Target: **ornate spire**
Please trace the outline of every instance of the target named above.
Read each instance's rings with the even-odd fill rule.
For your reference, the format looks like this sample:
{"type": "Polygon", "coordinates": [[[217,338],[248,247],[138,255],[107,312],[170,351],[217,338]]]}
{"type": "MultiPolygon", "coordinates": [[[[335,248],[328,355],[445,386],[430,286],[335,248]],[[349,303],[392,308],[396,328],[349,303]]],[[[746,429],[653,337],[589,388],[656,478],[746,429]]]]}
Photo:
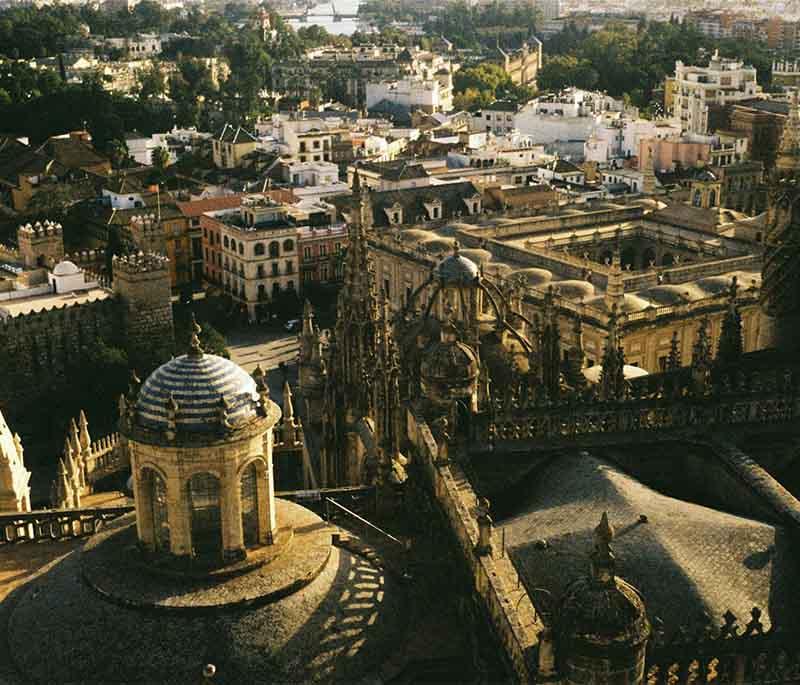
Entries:
{"type": "Polygon", "coordinates": [[[666,371],[675,371],[681,368],[681,357],[680,342],[677,330],[673,332],[670,343],[670,352],[667,360],[666,371]]]}
{"type": "Polygon", "coordinates": [[[592,578],[597,582],[603,584],[609,584],[613,582],[615,575],[615,558],[611,546],[615,532],[609,521],[608,514],[604,510],[599,524],[594,531],[594,548],[591,557],[592,578]]]}
{"type": "Polygon", "coordinates": [[[742,323],[736,300],[737,299],[738,285],[736,276],[734,276],[729,289],[729,303],[728,310],[723,318],[716,359],[716,363],[721,366],[729,366],[738,363],[743,353],[742,323]]]}
{"type": "Polygon", "coordinates": [[[615,307],[620,311],[624,303],[624,278],[621,266],[621,260],[619,250],[615,250],[607,277],[607,281],[605,297],[606,306],[610,310],[615,307]]]}
{"type": "Polygon", "coordinates": [[[624,369],[625,361],[616,307],[613,307],[609,321],[609,332],[603,357],[600,381],[600,393],[602,400],[617,401],[625,398],[625,386],[624,369]]]}
{"type": "Polygon", "coordinates": [[[203,357],[204,351],[200,343],[199,334],[201,333],[202,329],[197,322],[194,313],[192,313],[192,334],[190,340],[190,345],[189,356],[194,357],[203,357]]]}
{"type": "Polygon", "coordinates": [[[776,162],[776,170],[779,176],[792,176],[800,169],[800,103],[797,88],[792,92],[788,116],[784,124],[776,162]]]}

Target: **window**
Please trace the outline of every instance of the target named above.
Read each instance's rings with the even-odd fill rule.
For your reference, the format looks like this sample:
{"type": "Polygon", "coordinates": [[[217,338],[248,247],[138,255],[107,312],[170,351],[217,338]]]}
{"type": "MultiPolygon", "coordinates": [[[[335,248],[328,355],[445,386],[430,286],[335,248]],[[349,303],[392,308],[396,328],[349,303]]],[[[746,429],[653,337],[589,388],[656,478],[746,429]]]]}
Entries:
{"type": "Polygon", "coordinates": [[[432,218],[435,219],[439,218],[440,211],[439,207],[433,207],[432,210],[432,218]]]}
{"type": "Polygon", "coordinates": [[[335,251],[336,253],[340,253],[341,251],[341,244],[340,242],[336,242],[334,248],[335,246],[335,251]]]}
{"type": "Polygon", "coordinates": [[[243,255],[244,253],[244,246],[242,242],[240,242],[238,246],[238,251],[240,255],[243,255]]]}
{"type": "Polygon", "coordinates": [[[259,256],[263,256],[265,253],[265,247],[263,243],[256,243],[254,246],[254,255],[259,256]]]}
{"type": "Polygon", "coordinates": [[[301,143],[300,141],[299,150],[301,152],[306,152],[306,143],[307,142],[303,141],[301,143]]]}
{"type": "Polygon", "coordinates": [[[223,243],[225,248],[228,248],[229,246],[229,241],[227,236],[225,236],[224,239],[223,243]]]}
{"type": "Polygon", "coordinates": [[[272,294],[273,298],[278,297],[280,294],[280,284],[276,282],[274,282],[272,288],[272,294]]]}
{"type": "Polygon", "coordinates": [[[303,252],[304,256],[304,258],[309,259],[311,258],[311,248],[309,247],[305,247],[303,252]]]}
{"type": "Polygon", "coordinates": [[[390,284],[389,279],[384,279],[383,285],[383,289],[386,296],[389,297],[390,293],[390,284]]]}
{"type": "Polygon", "coordinates": [[[209,253],[208,248],[205,248],[205,260],[208,261],[209,261],[209,253]]]}
{"type": "Polygon", "coordinates": [[[291,291],[295,290],[294,289],[294,282],[293,280],[289,280],[287,283],[287,289],[291,291]]]}
{"type": "Polygon", "coordinates": [[[288,252],[294,250],[294,241],[291,239],[286,239],[283,243],[283,249],[288,252]]]}
{"type": "Polygon", "coordinates": [[[276,241],[272,241],[269,245],[269,255],[271,258],[275,258],[279,257],[280,253],[280,244],[276,241]]]}
{"type": "Polygon", "coordinates": [[[322,243],[319,247],[320,256],[326,256],[327,254],[327,245],[323,244],[322,243]]]}
{"type": "Polygon", "coordinates": [[[324,282],[328,280],[328,266],[324,264],[321,268],[321,278],[324,282]]]}
{"type": "Polygon", "coordinates": [[[289,274],[293,273],[293,263],[291,260],[287,260],[285,264],[285,269],[286,267],[285,274],[289,274]]]}
{"type": "Polygon", "coordinates": [[[257,278],[264,278],[265,276],[264,264],[259,264],[257,267],[257,278]]]}
{"type": "Polygon", "coordinates": [[[407,307],[410,304],[413,293],[412,287],[407,285],[406,290],[406,296],[405,298],[407,307]]]}
{"type": "Polygon", "coordinates": [[[318,140],[314,140],[313,143],[313,148],[315,149],[319,149],[320,145],[320,141],[318,140]]]}
{"type": "Polygon", "coordinates": [[[473,211],[473,213],[478,213],[479,209],[478,208],[478,203],[476,202],[474,202],[472,207],[473,211]]]}
{"type": "Polygon", "coordinates": [[[204,238],[208,239],[208,232],[207,228],[204,228],[203,230],[203,234],[204,238]]]}

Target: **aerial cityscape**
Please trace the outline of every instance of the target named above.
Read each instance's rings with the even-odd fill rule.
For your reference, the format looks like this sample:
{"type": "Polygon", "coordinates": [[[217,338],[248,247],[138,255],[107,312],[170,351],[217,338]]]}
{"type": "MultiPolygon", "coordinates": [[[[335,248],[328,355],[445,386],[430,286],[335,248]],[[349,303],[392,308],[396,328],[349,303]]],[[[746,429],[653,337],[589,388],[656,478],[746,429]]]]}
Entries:
{"type": "Polygon", "coordinates": [[[800,52],[800,0],[327,0],[0,0],[0,685],[545,683],[556,685],[800,685],[800,52]]]}

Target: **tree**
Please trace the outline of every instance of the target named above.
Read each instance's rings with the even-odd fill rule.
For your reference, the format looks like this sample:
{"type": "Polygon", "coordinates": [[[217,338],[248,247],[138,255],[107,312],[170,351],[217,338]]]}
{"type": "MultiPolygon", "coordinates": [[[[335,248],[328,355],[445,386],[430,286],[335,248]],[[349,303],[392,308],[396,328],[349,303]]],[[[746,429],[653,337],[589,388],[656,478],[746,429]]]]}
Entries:
{"type": "Polygon", "coordinates": [[[170,157],[168,150],[163,147],[159,146],[152,151],[151,156],[151,160],[153,165],[157,170],[162,171],[169,165],[170,157]]]}
{"type": "Polygon", "coordinates": [[[138,74],[138,95],[141,100],[147,100],[151,98],[160,96],[166,94],[167,85],[165,76],[158,64],[153,63],[150,67],[141,70],[138,74]]]}

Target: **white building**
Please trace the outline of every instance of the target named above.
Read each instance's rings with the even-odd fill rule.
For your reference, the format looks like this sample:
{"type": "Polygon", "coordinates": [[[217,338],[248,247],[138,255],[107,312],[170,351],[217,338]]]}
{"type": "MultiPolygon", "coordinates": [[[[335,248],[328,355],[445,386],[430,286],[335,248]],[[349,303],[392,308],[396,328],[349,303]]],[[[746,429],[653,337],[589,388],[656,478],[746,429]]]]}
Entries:
{"type": "Polygon", "coordinates": [[[675,70],[675,86],[674,119],[684,132],[704,134],[708,132],[708,114],[710,104],[723,105],[755,97],[760,91],[756,81],[756,69],[737,60],[721,58],[716,51],[707,67],[688,66],[677,60],[675,70]]]}
{"type": "Polygon", "coordinates": [[[125,141],[128,149],[128,154],[138,163],[149,166],[153,164],[153,153],[157,148],[162,148],[168,151],[169,155],[169,165],[174,163],[178,160],[175,152],[171,150],[167,139],[169,134],[165,133],[155,133],[148,137],[133,135],[126,135],[125,141]]]}
{"type": "Polygon", "coordinates": [[[137,34],[131,37],[113,38],[107,38],[105,42],[108,47],[115,48],[123,51],[129,57],[133,59],[149,58],[162,52],[162,42],[160,36],[151,34],[137,34]]]}
{"type": "Polygon", "coordinates": [[[486,167],[501,165],[516,167],[527,167],[545,160],[544,146],[535,144],[533,137],[515,133],[506,135],[497,137],[492,136],[486,137],[478,144],[473,145],[467,144],[466,149],[450,151],[447,156],[447,168],[486,167]]]}
{"type": "Polygon", "coordinates": [[[606,126],[621,116],[624,108],[622,101],[615,100],[607,95],[575,89],[569,89],[560,93],[537,98],[526,104],[514,117],[514,126],[520,133],[533,136],[536,143],[547,144],[563,141],[587,141],[593,130],[606,126]]]}
{"type": "Polygon", "coordinates": [[[405,79],[389,81],[369,82],[366,86],[366,106],[369,111],[384,103],[411,111],[419,109],[428,113],[443,112],[453,110],[452,87],[443,85],[438,78],[426,79],[413,77],[405,79]]]}

